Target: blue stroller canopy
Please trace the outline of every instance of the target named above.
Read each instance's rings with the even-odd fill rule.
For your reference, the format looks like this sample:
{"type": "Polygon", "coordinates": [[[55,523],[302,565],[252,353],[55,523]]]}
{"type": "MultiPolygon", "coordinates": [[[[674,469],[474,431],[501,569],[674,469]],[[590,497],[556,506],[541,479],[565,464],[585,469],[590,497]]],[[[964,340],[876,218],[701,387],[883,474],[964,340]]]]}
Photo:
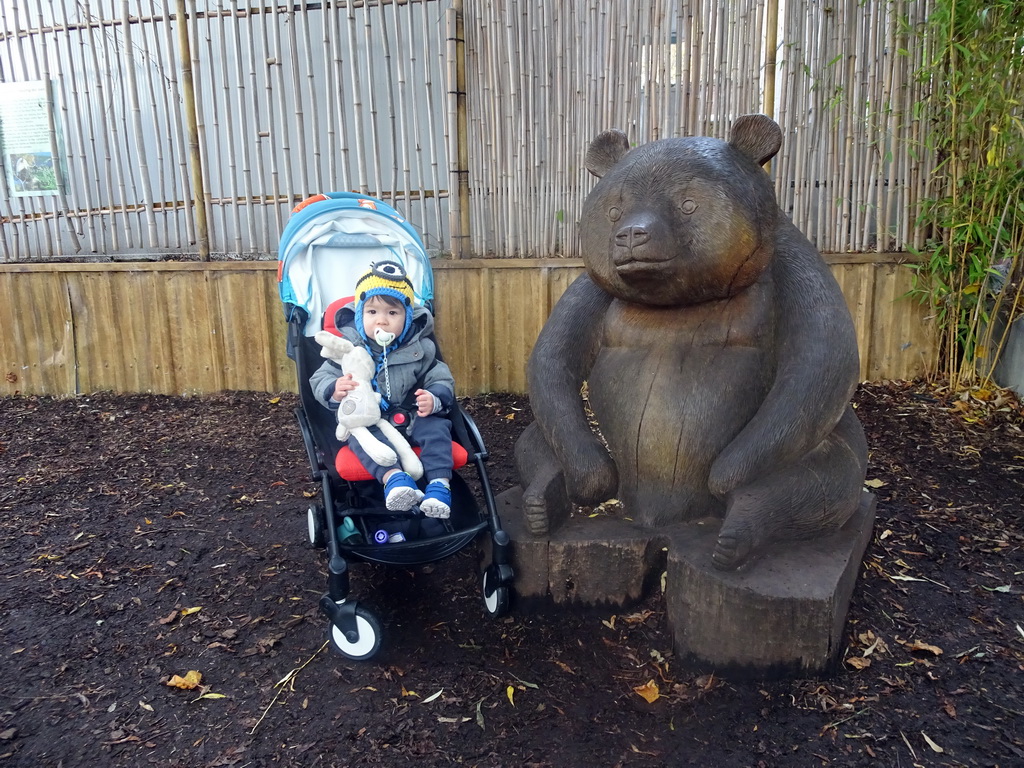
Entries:
{"type": "Polygon", "coordinates": [[[279,293],[289,320],[296,309],[304,310],[307,318],[305,335],[310,336],[320,329],[321,315],[333,301],[353,295],[356,282],[370,267],[373,262],[385,259],[396,261],[403,266],[413,286],[417,305],[429,305],[433,298],[433,275],[429,257],[418,234],[394,208],[378,199],[357,193],[335,192],[311,197],[296,207],[282,234],[279,249],[279,293]]]}

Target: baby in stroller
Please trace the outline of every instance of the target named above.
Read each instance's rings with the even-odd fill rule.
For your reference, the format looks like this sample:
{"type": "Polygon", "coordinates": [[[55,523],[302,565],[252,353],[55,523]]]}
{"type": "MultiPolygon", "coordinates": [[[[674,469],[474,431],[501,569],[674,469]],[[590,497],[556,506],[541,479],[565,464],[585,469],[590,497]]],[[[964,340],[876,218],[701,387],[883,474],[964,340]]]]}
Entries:
{"type": "MultiPolygon", "coordinates": [[[[410,441],[421,448],[420,458],[426,481],[425,491],[421,491],[412,477],[399,466],[381,466],[370,457],[357,440],[349,439],[347,444],[364,468],[383,485],[386,509],[404,513],[417,507],[426,517],[448,519],[451,513],[451,479],[452,475],[451,422],[444,416],[453,405],[455,394],[454,380],[448,366],[439,358],[432,338],[433,318],[427,307],[414,305],[414,290],[401,265],[392,261],[379,261],[357,280],[354,300],[337,311],[334,324],[342,337],[367,348],[375,364],[373,387],[381,396],[381,410],[385,412],[397,407],[413,412],[411,420],[405,424],[410,441]]],[[[349,374],[344,374],[338,363],[328,358],[310,377],[310,389],[320,404],[336,412],[349,393],[360,384],[349,374]]],[[[385,436],[375,427],[370,427],[374,436],[383,441],[385,436]]]]}

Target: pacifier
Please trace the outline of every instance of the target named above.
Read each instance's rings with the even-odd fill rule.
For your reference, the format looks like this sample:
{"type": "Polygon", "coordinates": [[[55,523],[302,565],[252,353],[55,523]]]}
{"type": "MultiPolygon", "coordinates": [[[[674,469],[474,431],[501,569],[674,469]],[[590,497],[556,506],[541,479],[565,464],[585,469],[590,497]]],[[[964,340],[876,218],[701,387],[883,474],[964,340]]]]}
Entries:
{"type": "Polygon", "coordinates": [[[374,340],[382,347],[386,347],[392,343],[395,339],[396,335],[381,328],[377,328],[374,332],[374,340]]]}

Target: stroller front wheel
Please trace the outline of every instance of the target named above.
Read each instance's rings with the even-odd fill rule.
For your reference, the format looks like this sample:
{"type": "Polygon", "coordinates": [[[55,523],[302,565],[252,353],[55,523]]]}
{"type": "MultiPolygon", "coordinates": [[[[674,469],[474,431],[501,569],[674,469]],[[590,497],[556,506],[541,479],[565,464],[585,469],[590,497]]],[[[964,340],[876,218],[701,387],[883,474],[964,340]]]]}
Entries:
{"type": "Polygon", "coordinates": [[[381,629],[378,619],[370,612],[361,606],[356,606],[355,611],[355,630],[348,633],[344,632],[332,622],[328,627],[329,640],[334,651],[347,658],[354,660],[366,660],[372,657],[379,651],[381,643],[381,629]]]}
{"type": "Polygon", "coordinates": [[[492,565],[485,570],[482,577],[482,592],[485,609],[491,617],[498,618],[503,616],[508,612],[510,599],[509,587],[502,583],[498,575],[496,567],[492,565]]]}
{"type": "Polygon", "coordinates": [[[311,504],[307,510],[307,526],[308,540],[311,547],[316,548],[323,548],[326,543],[326,514],[324,508],[318,504],[311,504]]]}

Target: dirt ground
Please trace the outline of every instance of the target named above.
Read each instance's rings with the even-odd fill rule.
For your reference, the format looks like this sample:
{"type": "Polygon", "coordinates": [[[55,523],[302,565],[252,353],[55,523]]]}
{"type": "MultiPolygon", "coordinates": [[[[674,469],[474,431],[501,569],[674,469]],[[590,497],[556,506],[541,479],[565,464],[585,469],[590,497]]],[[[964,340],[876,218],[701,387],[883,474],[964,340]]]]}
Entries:
{"type": "MultiPolygon", "coordinates": [[[[325,623],[316,605],[325,587],[325,557],[306,545],[305,507],[315,490],[293,413],[295,396],[242,393],[197,398],[98,395],[68,399],[0,398],[0,765],[21,766],[534,766],[1002,766],[1024,766],[1024,413],[997,393],[959,401],[923,383],[893,382],[861,386],[855,398],[872,449],[868,481],[878,496],[878,520],[850,609],[842,665],[831,679],[747,682],[690,673],[675,662],[658,593],[626,612],[518,609],[502,620],[486,618],[480,598],[475,544],[437,565],[407,570],[356,564],[352,590],[381,618],[384,648],[372,662],[353,663],[325,649],[325,623]],[[192,670],[203,676],[192,689],[167,685],[192,670]]],[[[464,401],[491,451],[488,475],[497,492],[516,483],[510,457],[515,438],[531,417],[522,397],[494,395],[464,401]]]]}

